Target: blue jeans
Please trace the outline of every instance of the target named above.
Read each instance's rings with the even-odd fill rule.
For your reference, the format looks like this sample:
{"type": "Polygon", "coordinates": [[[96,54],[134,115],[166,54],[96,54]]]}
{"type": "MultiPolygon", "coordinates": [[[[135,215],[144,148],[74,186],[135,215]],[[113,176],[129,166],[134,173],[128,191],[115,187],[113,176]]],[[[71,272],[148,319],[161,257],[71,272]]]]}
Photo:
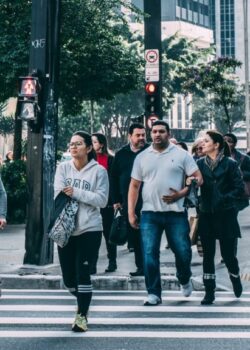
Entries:
{"type": "Polygon", "coordinates": [[[177,273],[176,275],[181,285],[187,284],[191,276],[191,260],[192,256],[191,245],[189,235],[189,225],[186,213],[182,212],[159,212],[145,211],[142,212],[140,225],[141,233],[145,282],[147,290],[149,294],[154,294],[161,298],[161,295],[160,260],[160,247],[162,234],[165,229],[168,243],[175,256],[175,260],[177,273]]]}

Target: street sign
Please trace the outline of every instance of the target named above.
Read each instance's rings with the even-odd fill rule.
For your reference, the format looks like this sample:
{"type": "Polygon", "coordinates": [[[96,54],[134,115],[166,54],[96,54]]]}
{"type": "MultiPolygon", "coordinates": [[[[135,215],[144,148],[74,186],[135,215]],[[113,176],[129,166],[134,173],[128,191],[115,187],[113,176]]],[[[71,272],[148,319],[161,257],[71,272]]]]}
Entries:
{"type": "Polygon", "coordinates": [[[159,117],[155,115],[151,115],[147,120],[147,125],[150,130],[152,128],[152,124],[157,120],[159,120],[159,117]]]}
{"type": "Polygon", "coordinates": [[[148,82],[158,82],[160,78],[159,61],[159,50],[157,49],[148,49],[150,50],[145,50],[145,58],[146,62],[145,67],[145,81],[148,82]]]}
{"type": "Polygon", "coordinates": [[[145,70],[145,81],[148,82],[158,82],[159,80],[159,67],[147,67],[146,65],[145,70]]]}
{"type": "Polygon", "coordinates": [[[149,64],[158,64],[159,66],[159,50],[157,49],[148,49],[150,50],[145,50],[145,55],[146,65],[149,64]]]}

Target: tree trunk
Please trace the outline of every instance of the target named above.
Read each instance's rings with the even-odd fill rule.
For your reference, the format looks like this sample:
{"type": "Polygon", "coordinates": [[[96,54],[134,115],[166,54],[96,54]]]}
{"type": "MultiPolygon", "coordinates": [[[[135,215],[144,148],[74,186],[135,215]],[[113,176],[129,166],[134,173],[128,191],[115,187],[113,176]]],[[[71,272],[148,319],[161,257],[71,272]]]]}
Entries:
{"type": "Polygon", "coordinates": [[[91,135],[94,131],[93,132],[94,120],[94,102],[92,99],[90,102],[91,106],[90,117],[91,117],[90,122],[90,129],[91,135]]]}
{"type": "Polygon", "coordinates": [[[232,125],[230,116],[227,105],[226,103],[223,103],[224,110],[226,115],[226,121],[228,128],[228,132],[232,132],[232,125]]]}

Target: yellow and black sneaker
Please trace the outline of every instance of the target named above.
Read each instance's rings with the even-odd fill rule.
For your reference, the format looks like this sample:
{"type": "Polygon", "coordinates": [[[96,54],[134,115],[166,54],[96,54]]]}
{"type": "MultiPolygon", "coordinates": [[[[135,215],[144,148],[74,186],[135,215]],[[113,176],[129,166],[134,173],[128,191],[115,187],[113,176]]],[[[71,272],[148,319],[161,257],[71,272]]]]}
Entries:
{"type": "Polygon", "coordinates": [[[86,316],[81,316],[81,314],[76,314],[76,317],[72,326],[72,331],[77,332],[86,332],[88,330],[87,325],[87,320],[86,316]]]}

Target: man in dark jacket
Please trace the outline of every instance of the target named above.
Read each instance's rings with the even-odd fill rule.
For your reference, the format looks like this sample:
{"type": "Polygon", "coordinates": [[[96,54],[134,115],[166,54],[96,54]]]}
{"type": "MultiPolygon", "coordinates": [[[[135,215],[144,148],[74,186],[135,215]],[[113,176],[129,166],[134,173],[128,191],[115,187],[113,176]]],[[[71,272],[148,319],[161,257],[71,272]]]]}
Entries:
{"type": "MultiPolygon", "coordinates": [[[[228,144],[230,149],[231,155],[231,156],[237,163],[239,167],[243,177],[243,181],[245,182],[249,182],[250,180],[250,157],[246,154],[243,153],[236,149],[237,141],[237,137],[232,133],[227,133],[224,135],[224,139],[228,144]]],[[[242,210],[248,206],[249,205],[249,201],[247,197],[241,197],[237,202],[237,207],[238,211],[242,210]]]]}
{"type": "MultiPolygon", "coordinates": [[[[131,176],[132,169],[135,157],[148,146],[146,143],[146,135],[145,128],[142,124],[134,123],[129,128],[129,143],[120,149],[116,154],[112,165],[111,176],[111,192],[114,205],[114,209],[122,208],[126,216],[128,215],[128,192],[131,176]]],[[[128,245],[134,247],[135,261],[137,269],[136,271],[129,274],[132,276],[139,276],[143,275],[143,268],[140,235],[140,230],[133,229],[128,222],[128,245]]],[[[139,217],[142,204],[142,199],[140,194],[136,209],[137,216],[139,217]]]]}

